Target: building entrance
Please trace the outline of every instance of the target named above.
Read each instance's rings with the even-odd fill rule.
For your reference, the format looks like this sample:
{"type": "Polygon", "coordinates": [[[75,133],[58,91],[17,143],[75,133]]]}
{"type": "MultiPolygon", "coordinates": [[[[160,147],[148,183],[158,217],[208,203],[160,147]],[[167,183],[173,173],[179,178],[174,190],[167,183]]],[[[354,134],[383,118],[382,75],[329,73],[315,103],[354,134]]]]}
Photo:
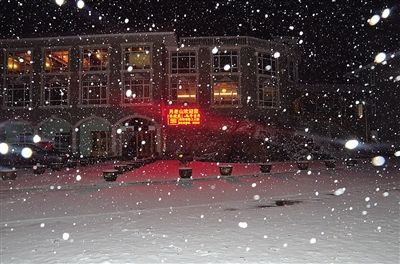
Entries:
{"type": "Polygon", "coordinates": [[[156,140],[157,136],[156,129],[155,125],[151,121],[141,118],[134,118],[124,123],[124,125],[120,127],[121,139],[122,147],[121,151],[122,157],[127,159],[147,157],[153,155],[157,152],[156,147],[156,140]]]}
{"type": "Polygon", "coordinates": [[[95,156],[99,157],[104,156],[104,157],[108,155],[109,151],[109,145],[110,141],[109,136],[109,132],[107,131],[91,131],[90,138],[90,150],[91,156],[95,156]]]}

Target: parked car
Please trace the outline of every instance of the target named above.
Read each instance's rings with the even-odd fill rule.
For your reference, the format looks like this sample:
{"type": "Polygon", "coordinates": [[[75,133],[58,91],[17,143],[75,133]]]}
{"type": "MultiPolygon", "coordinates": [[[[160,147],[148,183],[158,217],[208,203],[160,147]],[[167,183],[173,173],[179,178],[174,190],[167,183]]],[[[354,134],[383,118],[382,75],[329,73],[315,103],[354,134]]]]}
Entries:
{"type": "Polygon", "coordinates": [[[59,152],[55,150],[48,150],[40,147],[34,144],[26,143],[5,143],[6,145],[3,144],[4,148],[0,152],[0,165],[5,167],[30,166],[38,164],[45,165],[49,165],[52,163],[66,163],[68,159],[68,155],[64,153],[59,152]]]}

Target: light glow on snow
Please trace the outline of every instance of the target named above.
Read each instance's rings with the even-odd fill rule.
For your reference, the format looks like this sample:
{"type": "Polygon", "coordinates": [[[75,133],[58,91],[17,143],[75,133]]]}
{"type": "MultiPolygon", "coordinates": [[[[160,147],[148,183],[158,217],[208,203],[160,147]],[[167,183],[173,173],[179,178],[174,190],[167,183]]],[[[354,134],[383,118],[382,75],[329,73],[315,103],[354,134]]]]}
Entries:
{"type": "MultiPolygon", "coordinates": [[[[146,244],[136,256],[138,262],[149,263],[155,262],[153,253],[161,251],[168,254],[167,262],[176,263],[183,258],[192,263],[201,257],[204,262],[215,262],[216,257],[232,264],[247,251],[253,253],[245,255],[248,263],[266,262],[262,254],[268,253],[268,261],[278,263],[304,252],[304,247],[312,247],[314,251],[324,252],[330,260],[337,256],[337,247],[342,248],[348,262],[355,263],[365,259],[361,253],[369,250],[368,259],[375,263],[396,263],[398,256],[397,236],[393,236],[396,231],[398,198],[395,190],[396,184],[392,181],[399,169],[388,162],[387,173],[381,173],[377,182],[377,172],[370,163],[355,170],[341,169],[335,172],[322,170],[320,175],[316,173],[292,178],[289,182],[267,177],[259,178],[238,178],[243,183],[232,186],[233,182],[224,180],[216,181],[212,178],[214,174],[207,173],[209,180],[205,179],[183,188],[177,188],[169,183],[133,185],[128,188],[104,187],[104,179],[100,176],[102,170],[112,168],[115,163],[111,160],[94,165],[84,166],[75,171],[56,173],[49,170],[43,175],[21,177],[15,181],[22,192],[18,201],[10,184],[1,185],[3,208],[2,217],[6,217],[3,227],[5,248],[16,248],[21,252],[16,256],[12,250],[3,251],[4,263],[22,262],[34,253],[36,258],[65,263],[81,254],[87,263],[128,263],[132,254],[120,254],[119,250],[122,244],[130,243],[134,248],[146,244]],[[277,198],[291,200],[295,197],[306,202],[299,206],[274,207],[277,198]],[[335,190],[346,186],[346,195],[325,199],[326,190],[335,190]],[[104,250],[99,262],[99,256],[81,253],[83,243],[87,252],[95,252],[99,247],[104,250]],[[376,241],[376,250],[362,242],[367,239],[376,241]],[[42,195],[30,195],[35,185],[42,195]],[[76,174],[85,175],[84,181],[76,182],[76,174]],[[350,238],[355,247],[347,247],[349,242],[342,238],[350,238]],[[321,199],[315,199],[317,191],[321,190],[321,199]],[[224,247],[238,250],[226,251],[217,250],[224,247]],[[332,221],[339,221],[341,226],[328,224],[332,221]],[[317,232],[309,232],[310,222],[317,232]],[[354,219],[358,219],[366,224],[356,224],[354,219]],[[36,208],[39,213],[33,214],[30,208],[36,208]],[[385,256],[378,250],[385,247],[385,256]],[[212,241],[207,239],[208,235],[212,236],[212,241]],[[257,200],[260,195],[263,199],[257,200]]],[[[177,171],[181,165],[175,160],[159,160],[153,163],[118,176],[117,184],[139,181],[176,179],[177,171]]],[[[193,178],[204,177],[197,171],[215,171],[219,166],[214,163],[193,161],[193,178]]],[[[249,174],[259,170],[258,164],[234,164],[236,171],[249,174]]],[[[286,174],[297,170],[289,164],[282,164],[276,169],[286,174]]],[[[316,255],[302,254],[302,263],[315,262],[316,255]]],[[[157,262],[164,262],[162,257],[157,262]]]]}
{"type": "Polygon", "coordinates": [[[346,189],[347,188],[340,188],[336,190],[335,190],[333,194],[336,196],[338,196],[344,194],[344,193],[346,189]]]}
{"type": "Polygon", "coordinates": [[[70,233],[63,233],[63,240],[68,240],[70,235],[68,234],[70,233]]]}
{"type": "Polygon", "coordinates": [[[247,228],[248,226],[247,222],[240,222],[238,223],[239,227],[243,228],[247,228]]]}

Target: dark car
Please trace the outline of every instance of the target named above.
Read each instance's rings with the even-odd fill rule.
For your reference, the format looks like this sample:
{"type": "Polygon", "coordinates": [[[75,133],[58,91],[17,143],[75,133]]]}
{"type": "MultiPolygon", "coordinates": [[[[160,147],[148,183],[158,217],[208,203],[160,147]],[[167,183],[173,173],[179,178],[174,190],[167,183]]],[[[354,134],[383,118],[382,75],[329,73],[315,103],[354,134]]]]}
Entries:
{"type": "MultiPolygon", "coordinates": [[[[6,143],[8,147],[8,151],[2,150],[0,153],[0,165],[6,167],[26,166],[30,166],[38,164],[45,165],[49,165],[52,163],[66,163],[69,157],[64,153],[59,152],[54,150],[48,150],[40,147],[34,144],[24,143],[6,143]]],[[[4,143],[1,144],[5,147],[4,143]]]]}

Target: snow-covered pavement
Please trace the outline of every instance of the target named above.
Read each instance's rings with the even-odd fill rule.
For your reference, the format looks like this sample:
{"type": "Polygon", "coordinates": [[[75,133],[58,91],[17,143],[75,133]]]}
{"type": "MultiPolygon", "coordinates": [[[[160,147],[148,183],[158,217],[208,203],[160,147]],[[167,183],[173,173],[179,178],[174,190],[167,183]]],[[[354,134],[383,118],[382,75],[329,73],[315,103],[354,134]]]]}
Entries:
{"type": "Polygon", "coordinates": [[[323,162],[313,161],[308,171],[298,171],[295,162],[273,164],[272,174],[260,174],[258,164],[233,164],[233,177],[220,177],[217,163],[193,162],[188,165],[193,168],[193,180],[179,180],[178,168],[182,167],[178,161],[158,161],[122,175],[114,182],[104,182],[102,170],[113,168],[114,163],[110,162],[56,172],[48,170],[45,174],[36,176],[29,170],[19,170],[17,180],[10,182],[2,181],[0,185],[1,209],[1,263],[240,263],[399,263],[399,187],[400,161],[392,158],[382,167],[375,167],[368,161],[351,168],[339,163],[335,170],[326,170],[323,162]]]}

